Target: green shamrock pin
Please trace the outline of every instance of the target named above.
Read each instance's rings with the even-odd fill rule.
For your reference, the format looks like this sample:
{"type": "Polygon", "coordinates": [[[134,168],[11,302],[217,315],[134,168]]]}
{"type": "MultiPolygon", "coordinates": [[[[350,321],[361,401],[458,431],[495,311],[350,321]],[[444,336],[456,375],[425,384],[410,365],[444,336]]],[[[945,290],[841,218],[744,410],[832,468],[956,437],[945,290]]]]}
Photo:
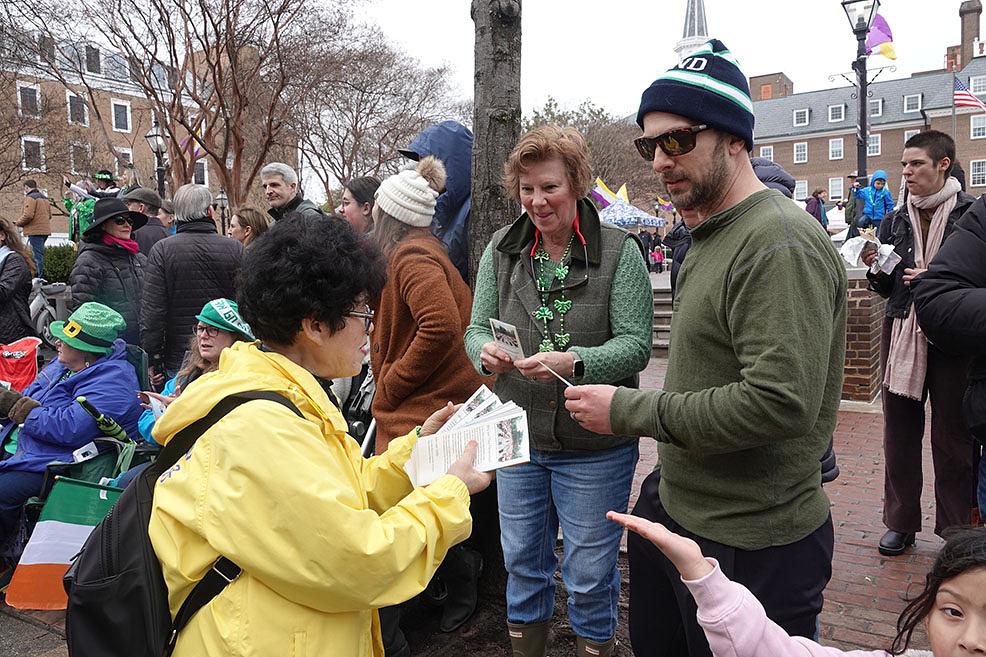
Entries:
{"type": "Polygon", "coordinates": [[[559,281],[563,281],[567,276],[569,272],[569,267],[566,265],[559,265],[555,270],[555,276],[559,281]]]}
{"type": "Polygon", "coordinates": [[[549,254],[544,250],[540,249],[534,254],[534,259],[538,261],[545,261],[549,259],[549,254]]]}
{"type": "Polygon", "coordinates": [[[552,341],[546,336],[539,345],[539,352],[550,352],[555,350],[555,347],[552,341]]]}
{"type": "Polygon", "coordinates": [[[564,299],[559,299],[554,300],[553,304],[555,309],[562,315],[564,315],[571,310],[573,304],[572,300],[564,299]]]}
{"type": "Polygon", "coordinates": [[[554,316],[553,312],[549,308],[545,306],[541,306],[533,314],[534,318],[540,321],[548,321],[552,320],[554,316]]]}
{"type": "Polygon", "coordinates": [[[555,341],[559,347],[563,349],[567,347],[571,343],[571,338],[570,334],[566,333],[558,334],[554,335],[555,341]]]}

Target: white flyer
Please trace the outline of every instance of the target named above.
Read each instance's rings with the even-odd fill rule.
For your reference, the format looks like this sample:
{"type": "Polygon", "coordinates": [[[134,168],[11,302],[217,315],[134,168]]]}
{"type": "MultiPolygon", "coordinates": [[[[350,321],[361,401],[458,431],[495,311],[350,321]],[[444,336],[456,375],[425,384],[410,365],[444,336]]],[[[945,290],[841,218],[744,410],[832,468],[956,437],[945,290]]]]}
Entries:
{"type": "Polygon", "coordinates": [[[489,319],[494,340],[498,347],[505,352],[514,360],[520,360],[525,358],[517,330],[514,325],[492,318],[489,319]]]}

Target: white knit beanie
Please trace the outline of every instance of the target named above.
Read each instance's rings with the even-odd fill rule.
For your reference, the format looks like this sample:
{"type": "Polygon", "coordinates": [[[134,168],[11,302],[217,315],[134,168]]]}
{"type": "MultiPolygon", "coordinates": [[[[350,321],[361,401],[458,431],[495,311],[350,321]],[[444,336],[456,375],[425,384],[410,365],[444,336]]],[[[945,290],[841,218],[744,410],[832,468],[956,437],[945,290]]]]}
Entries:
{"type": "Polygon", "coordinates": [[[380,210],[397,220],[414,227],[426,227],[430,225],[433,217],[437,199],[445,185],[445,170],[440,160],[431,156],[420,160],[415,170],[405,170],[384,180],[376,192],[375,203],[380,210]]]}

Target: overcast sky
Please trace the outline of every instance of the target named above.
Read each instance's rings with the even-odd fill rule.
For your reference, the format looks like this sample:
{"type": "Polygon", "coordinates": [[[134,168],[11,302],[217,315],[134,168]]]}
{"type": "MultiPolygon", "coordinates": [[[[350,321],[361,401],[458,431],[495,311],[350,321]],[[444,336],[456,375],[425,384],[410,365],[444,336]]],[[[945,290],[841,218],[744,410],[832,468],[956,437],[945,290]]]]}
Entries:
{"type": "MultiPolygon", "coordinates": [[[[681,36],[687,0],[523,0],[522,103],[525,114],[542,105],[550,94],[564,107],[575,107],[587,98],[616,115],[635,114],[641,91],[661,72],[677,62],[672,48],[681,36]]],[[[842,79],[829,83],[828,76],[848,71],[857,45],[839,0],[705,0],[710,35],[723,41],[738,58],[747,76],[783,71],[793,80],[796,93],[847,84],[842,79]]],[[[361,10],[366,21],[378,24],[389,37],[428,67],[448,63],[455,69],[454,79],[463,97],[472,97],[474,30],[469,14],[470,0],[371,0],[361,10]]],[[[897,72],[884,71],[881,80],[944,67],[945,47],[960,43],[959,0],[884,0],[880,11],[893,30],[898,59],[894,63],[882,57],[871,57],[869,66],[897,65],[897,72]]]]}

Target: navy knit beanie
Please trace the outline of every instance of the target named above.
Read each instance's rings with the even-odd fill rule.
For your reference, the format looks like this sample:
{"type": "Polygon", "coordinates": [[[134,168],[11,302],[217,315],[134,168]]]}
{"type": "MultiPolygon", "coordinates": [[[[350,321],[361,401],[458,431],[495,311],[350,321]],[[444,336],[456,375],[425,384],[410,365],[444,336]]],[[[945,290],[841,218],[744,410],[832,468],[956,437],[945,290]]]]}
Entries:
{"type": "Polygon", "coordinates": [[[658,78],[643,92],[636,122],[643,130],[643,117],[649,112],[661,112],[679,115],[710,126],[745,140],[748,152],[753,150],[754,115],[748,82],[737,61],[720,41],[712,39],[704,46],[658,78]]]}

